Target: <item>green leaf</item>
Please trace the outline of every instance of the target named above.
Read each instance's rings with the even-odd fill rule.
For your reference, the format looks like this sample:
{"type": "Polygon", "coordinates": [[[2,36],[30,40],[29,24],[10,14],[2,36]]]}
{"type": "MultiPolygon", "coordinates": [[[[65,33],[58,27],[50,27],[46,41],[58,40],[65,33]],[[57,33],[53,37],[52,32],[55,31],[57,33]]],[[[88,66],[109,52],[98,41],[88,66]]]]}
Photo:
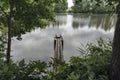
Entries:
{"type": "Polygon", "coordinates": [[[19,66],[21,67],[25,66],[25,60],[24,59],[19,62],[19,66]]]}
{"type": "Polygon", "coordinates": [[[9,68],[7,64],[5,66],[4,64],[3,70],[4,72],[8,72],[9,68]]]}

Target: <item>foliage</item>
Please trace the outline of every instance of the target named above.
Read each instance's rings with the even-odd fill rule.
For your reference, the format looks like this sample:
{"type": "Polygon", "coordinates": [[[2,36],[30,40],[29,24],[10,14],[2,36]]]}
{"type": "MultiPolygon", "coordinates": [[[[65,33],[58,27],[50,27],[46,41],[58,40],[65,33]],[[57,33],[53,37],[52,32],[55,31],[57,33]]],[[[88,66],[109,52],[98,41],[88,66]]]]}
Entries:
{"type": "Polygon", "coordinates": [[[73,4],[74,2],[74,6],[73,7],[72,6],[73,12],[78,13],[82,13],[80,12],[84,13],[88,12],[93,13],[106,13],[115,12],[118,1],[114,0],[74,0],[73,4]]]}
{"type": "Polygon", "coordinates": [[[5,48],[6,44],[6,36],[4,34],[0,33],[0,61],[1,59],[0,64],[2,60],[3,61],[5,55],[4,54],[6,50],[6,46],[5,48]]]}
{"type": "Polygon", "coordinates": [[[45,74],[46,63],[45,62],[37,61],[33,61],[28,64],[25,64],[24,60],[23,60],[18,63],[13,63],[8,66],[7,64],[3,63],[5,65],[1,65],[0,68],[1,66],[0,73],[0,79],[3,80],[43,80],[43,79],[45,75],[44,72],[45,74]]]}
{"type": "Polygon", "coordinates": [[[63,0],[17,0],[19,1],[10,0],[6,1],[8,0],[0,0],[0,27],[1,25],[5,27],[7,26],[7,17],[10,16],[10,10],[11,6],[9,5],[13,5],[13,8],[11,13],[12,21],[12,36],[16,36],[20,37],[22,35],[20,34],[25,34],[26,32],[30,32],[31,30],[36,28],[37,27],[44,28],[49,22],[50,21],[54,21],[54,15],[53,11],[54,5],[55,3],[59,3],[59,5],[62,1],[63,3],[63,0]]]}
{"type": "Polygon", "coordinates": [[[0,80],[108,80],[107,76],[108,66],[110,61],[111,53],[111,41],[105,42],[105,41],[101,39],[99,40],[97,45],[93,44],[88,44],[83,48],[79,48],[80,54],[80,56],[73,56],[71,57],[69,62],[62,62],[56,59],[52,58],[52,62],[51,60],[48,64],[44,62],[39,61],[41,60],[35,61],[30,61],[29,63],[25,63],[25,61],[23,60],[19,62],[15,63],[11,62],[11,64],[7,64],[2,60],[0,58],[0,80]],[[54,67],[57,67],[57,70],[54,70],[54,67]]]}
{"type": "Polygon", "coordinates": [[[54,12],[58,13],[62,13],[66,12],[66,11],[68,7],[68,5],[67,0],[63,0],[63,2],[61,3],[56,3],[55,5],[54,12]]]}

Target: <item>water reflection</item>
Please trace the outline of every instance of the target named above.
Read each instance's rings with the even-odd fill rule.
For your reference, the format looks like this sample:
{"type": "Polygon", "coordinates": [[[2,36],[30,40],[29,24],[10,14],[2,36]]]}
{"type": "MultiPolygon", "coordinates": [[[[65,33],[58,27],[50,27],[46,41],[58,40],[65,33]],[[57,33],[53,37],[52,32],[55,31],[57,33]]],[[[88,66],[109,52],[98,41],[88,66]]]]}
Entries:
{"type": "Polygon", "coordinates": [[[79,55],[79,53],[77,50],[81,43],[85,45],[86,44],[90,42],[95,43],[97,42],[95,41],[101,37],[105,39],[113,38],[114,27],[116,22],[116,16],[107,17],[109,16],[107,15],[98,15],[78,14],[72,15],[74,14],[57,14],[56,19],[57,19],[57,23],[59,23],[59,26],[58,24],[54,24],[54,27],[53,24],[50,25],[44,29],[37,29],[31,32],[24,35],[22,35],[23,40],[22,41],[18,41],[15,39],[13,39],[12,44],[12,55],[13,60],[20,60],[24,58],[27,60],[33,60],[40,59],[46,61],[48,61],[54,54],[53,43],[55,34],[62,34],[62,35],[64,39],[64,52],[63,50],[65,60],[67,60],[68,61],[70,57],[74,55],[75,56],[79,55]]]}
{"type": "Polygon", "coordinates": [[[66,25],[67,21],[66,23],[67,19],[67,14],[56,14],[56,21],[57,22],[53,23],[53,27],[57,26],[58,27],[61,25],[66,25]],[[60,16],[57,16],[58,15],[60,16]]]}
{"type": "Polygon", "coordinates": [[[97,15],[99,14],[85,14],[87,15],[82,14],[78,14],[76,15],[77,14],[73,15],[73,21],[72,25],[74,29],[78,29],[79,27],[83,27],[87,25],[89,26],[87,27],[96,27],[97,29],[100,28],[104,29],[105,31],[109,30],[113,27],[115,26],[116,22],[117,15],[116,17],[116,15],[102,14],[97,15]]]}
{"type": "Polygon", "coordinates": [[[99,15],[92,15],[90,20],[90,24],[89,27],[94,27],[99,28],[99,27],[105,30],[105,31],[109,30],[113,27],[115,26],[116,22],[117,18],[116,20],[117,16],[115,15],[101,14],[102,15],[97,16],[99,15]]]}
{"type": "Polygon", "coordinates": [[[74,14],[73,16],[73,20],[72,25],[74,29],[78,29],[79,27],[83,27],[89,24],[90,21],[89,16],[88,14],[74,14]]]}
{"type": "Polygon", "coordinates": [[[94,27],[98,29],[99,28],[101,28],[105,30],[106,31],[110,30],[111,28],[115,26],[116,22],[117,15],[102,14],[68,14],[70,15],[66,14],[56,14],[60,16],[56,16],[56,23],[53,24],[54,27],[66,26],[67,22],[67,17],[71,17],[70,16],[72,17],[68,20],[72,22],[72,25],[73,29],[78,29],[80,27],[88,26],[89,28],[94,27]]]}

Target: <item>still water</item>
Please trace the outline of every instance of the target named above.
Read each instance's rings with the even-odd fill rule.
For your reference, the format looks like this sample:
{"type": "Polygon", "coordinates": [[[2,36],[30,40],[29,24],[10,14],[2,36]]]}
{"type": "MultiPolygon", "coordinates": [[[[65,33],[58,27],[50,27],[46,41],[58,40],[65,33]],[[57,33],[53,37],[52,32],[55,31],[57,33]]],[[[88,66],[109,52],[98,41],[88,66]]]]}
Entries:
{"type": "Polygon", "coordinates": [[[114,29],[116,22],[116,15],[112,15],[112,16],[105,14],[68,14],[56,14],[56,23],[48,26],[44,29],[39,29],[41,28],[34,30],[33,31],[24,35],[22,35],[22,41],[19,41],[15,39],[12,40],[12,59],[16,61],[19,60],[24,59],[28,61],[29,60],[36,60],[40,59],[44,61],[47,61],[51,59],[49,58],[54,56],[54,51],[53,47],[54,39],[55,34],[60,35],[60,34],[63,36],[64,40],[64,49],[63,53],[64,55],[64,59],[68,61],[71,56],[76,56],[80,55],[78,49],[80,46],[81,48],[81,44],[85,45],[88,43],[96,43],[99,38],[101,37],[105,39],[105,40],[110,39],[112,39],[114,34],[114,29]]]}

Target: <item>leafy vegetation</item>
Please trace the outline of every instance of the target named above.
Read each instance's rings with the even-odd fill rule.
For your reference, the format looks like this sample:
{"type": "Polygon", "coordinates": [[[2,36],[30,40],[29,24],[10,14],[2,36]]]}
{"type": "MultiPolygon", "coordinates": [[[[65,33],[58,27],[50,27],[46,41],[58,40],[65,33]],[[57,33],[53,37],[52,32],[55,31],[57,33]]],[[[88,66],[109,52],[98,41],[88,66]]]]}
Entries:
{"type": "MultiPolygon", "coordinates": [[[[30,61],[29,63],[25,63],[25,61],[24,60],[15,63],[11,61],[11,62],[9,65],[5,63],[3,59],[4,57],[4,55],[2,56],[0,56],[0,80],[108,80],[107,76],[108,68],[110,62],[111,54],[111,47],[112,49],[111,43],[112,43],[111,41],[105,42],[105,41],[101,39],[99,40],[97,45],[93,44],[92,43],[88,44],[82,48],[79,48],[80,56],[73,56],[71,57],[69,62],[60,62],[59,60],[53,59],[48,63],[40,61],[41,60],[35,61],[30,61]],[[56,71],[55,69],[56,66],[56,71]]],[[[0,55],[4,54],[2,53],[0,53],[0,55]]],[[[1,49],[2,49],[1,45],[0,48],[1,49]]]]}
{"type": "Polygon", "coordinates": [[[68,5],[67,0],[62,0],[64,1],[60,3],[56,3],[54,7],[54,12],[58,13],[62,13],[66,12],[66,11],[68,7],[68,5]]]}
{"type": "Polygon", "coordinates": [[[115,12],[118,1],[116,0],[74,0],[73,4],[74,2],[74,6],[72,8],[74,13],[85,13],[89,12],[96,13],[108,13],[115,12]]]}

